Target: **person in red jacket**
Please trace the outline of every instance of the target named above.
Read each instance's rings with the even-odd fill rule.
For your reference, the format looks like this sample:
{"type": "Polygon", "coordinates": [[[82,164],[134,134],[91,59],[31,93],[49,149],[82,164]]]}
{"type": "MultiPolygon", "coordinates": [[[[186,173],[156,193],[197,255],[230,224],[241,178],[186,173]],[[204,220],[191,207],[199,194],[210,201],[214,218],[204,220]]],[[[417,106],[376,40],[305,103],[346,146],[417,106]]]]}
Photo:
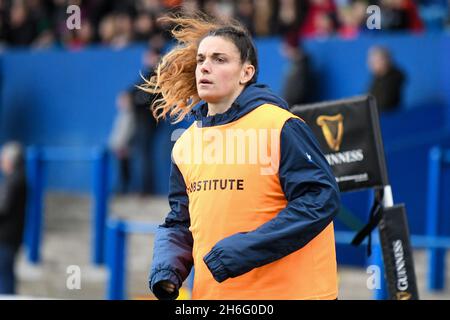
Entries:
{"type": "Polygon", "coordinates": [[[248,32],[237,22],[212,21],[205,18],[174,17],[166,19],[175,25],[173,33],[179,44],[163,57],[155,75],[142,88],[147,91],[161,93],[162,99],[152,104],[155,118],[163,118],[167,115],[174,116],[177,122],[191,114],[196,120],[178,139],[173,147],[169,197],[171,210],[155,235],[153,258],[148,285],[158,299],[176,299],[183,282],[194,266],[195,270],[192,299],[337,299],[337,273],[333,221],[340,207],[339,191],[335,178],[310,129],[302,120],[290,112],[286,102],[264,85],[257,83],[258,63],[256,49],[248,32]]]}
{"type": "Polygon", "coordinates": [[[303,38],[324,37],[330,36],[335,30],[336,26],[336,19],[337,11],[336,6],[333,0],[308,0],[308,8],[305,20],[299,31],[299,36],[303,38]]]}
{"type": "Polygon", "coordinates": [[[424,29],[423,23],[419,15],[416,4],[411,0],[383,0],[380,1],[382,20],[382,29],[393,30],[405,30],[414,32],[419,33],[423,31],[424,29]]]}

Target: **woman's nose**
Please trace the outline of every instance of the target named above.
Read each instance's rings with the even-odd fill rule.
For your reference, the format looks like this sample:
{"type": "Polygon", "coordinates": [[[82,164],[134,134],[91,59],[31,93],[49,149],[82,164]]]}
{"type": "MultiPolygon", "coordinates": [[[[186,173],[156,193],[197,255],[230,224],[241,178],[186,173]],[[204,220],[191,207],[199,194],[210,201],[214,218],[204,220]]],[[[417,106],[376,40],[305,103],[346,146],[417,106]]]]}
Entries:
{"type": "Polygon", "coordinates": [[[202,73],[210,73],[211,71],[211,69],[209,63],[210,62],[204,61],[201,65],[200,69],[202,73]]]}

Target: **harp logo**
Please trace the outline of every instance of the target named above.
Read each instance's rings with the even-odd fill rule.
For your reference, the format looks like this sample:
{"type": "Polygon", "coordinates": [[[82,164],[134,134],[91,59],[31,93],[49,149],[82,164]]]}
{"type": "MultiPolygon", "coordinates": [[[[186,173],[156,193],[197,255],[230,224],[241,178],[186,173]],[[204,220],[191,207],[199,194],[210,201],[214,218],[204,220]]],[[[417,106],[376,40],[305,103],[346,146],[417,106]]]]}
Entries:
{"type": "Polygon", "coordinates": [[[331,150],[335,151],[339,151],[342,141],[344,128],[343,123],[343,117],[340,113],[333,116],[322,115],[318,117],[316,121],[317,125],[321,127],[323,134],[328,145],[331,150]]]}
{"type": "Polygon", "coordinates": [[[406,292],[397,292],[396,295],[397,300],[410,300],[412,296],[410,293],[406,292]]]}
{"type": "Polygon", "coordinates": [[[397,300],[411,300],[411,296],[412,297],[410,293],[408,292],[397,292],[397,300]]]}

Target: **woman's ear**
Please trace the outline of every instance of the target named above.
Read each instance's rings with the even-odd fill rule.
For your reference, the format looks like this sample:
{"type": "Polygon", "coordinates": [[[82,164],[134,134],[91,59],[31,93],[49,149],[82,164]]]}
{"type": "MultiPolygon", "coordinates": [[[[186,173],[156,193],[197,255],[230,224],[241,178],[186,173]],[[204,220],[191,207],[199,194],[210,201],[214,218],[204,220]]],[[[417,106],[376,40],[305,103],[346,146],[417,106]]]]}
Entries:
{"type": "Polygon", "coordinates": [[[252,64],[246,63],[245,63],[241,74],[241,78],[239,82],[242,85],[244,85],[250,81],[253,77],[255,73],[255,68],[252,64]]]}

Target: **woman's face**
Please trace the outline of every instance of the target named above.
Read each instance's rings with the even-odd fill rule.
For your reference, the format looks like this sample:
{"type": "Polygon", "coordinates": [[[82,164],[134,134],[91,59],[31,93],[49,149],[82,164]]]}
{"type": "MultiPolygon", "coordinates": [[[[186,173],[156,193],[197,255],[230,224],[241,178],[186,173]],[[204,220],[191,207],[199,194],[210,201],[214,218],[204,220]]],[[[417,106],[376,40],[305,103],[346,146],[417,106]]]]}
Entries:
{"type": "Polygon", "coordinates": [[[243,64],[240,58],[240,54],[236,46],[228,39],[218,36],[208,36],[201,41],[197,53],[196,81],[198,94],[201,99],[209,103],[215,103],[226,102],[231,98],[235,98],[241,91],[245,83],[249,81],[248,67],[248,63],[243,64]]]}

